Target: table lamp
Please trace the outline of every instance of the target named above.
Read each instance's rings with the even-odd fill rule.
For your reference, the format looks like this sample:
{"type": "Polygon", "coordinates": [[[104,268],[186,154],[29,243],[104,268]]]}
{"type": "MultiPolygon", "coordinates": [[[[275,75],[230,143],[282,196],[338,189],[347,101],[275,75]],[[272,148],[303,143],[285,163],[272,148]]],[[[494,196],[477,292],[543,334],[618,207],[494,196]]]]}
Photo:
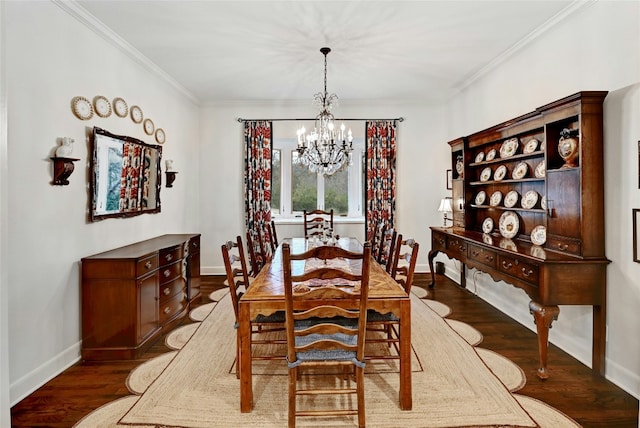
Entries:
{"type": "Polygon", "coordinates": [[[448,213],[452,213],[452,198],[450,197],[446,197],[441,199],[440,204],[438,211],[444,213],[444,227],[448,226],[447,225],[447,220],[453,220],[448,218],[448,213]]]}

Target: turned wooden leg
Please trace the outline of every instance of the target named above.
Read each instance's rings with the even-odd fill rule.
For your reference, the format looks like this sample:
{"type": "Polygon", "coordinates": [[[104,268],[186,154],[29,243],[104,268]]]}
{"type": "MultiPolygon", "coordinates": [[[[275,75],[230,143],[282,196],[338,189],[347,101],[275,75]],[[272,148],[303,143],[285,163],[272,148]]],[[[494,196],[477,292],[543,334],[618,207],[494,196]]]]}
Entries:
{"type": "Polygon", "coordinates": [[[559,311],[559,307],[554,305],[552,306],[545,306],[536,302],[531,301],[529,305],[530,313],[533,314],[537,330],[539,350],[540,366],[537,372],[538,377],[544,380],[549,377],[547,370],[548,348],[548,335],[553,321],[558,319],[559,311]]]}
{"type": "Polygon", "coordinates": [[[438,252],[438,250],[430,250],[428,254],[428,261],[431,273],[431,283],[428,288],[434,288],[435,284],[435,272],[433,264],[433,261],[438,252]]]}

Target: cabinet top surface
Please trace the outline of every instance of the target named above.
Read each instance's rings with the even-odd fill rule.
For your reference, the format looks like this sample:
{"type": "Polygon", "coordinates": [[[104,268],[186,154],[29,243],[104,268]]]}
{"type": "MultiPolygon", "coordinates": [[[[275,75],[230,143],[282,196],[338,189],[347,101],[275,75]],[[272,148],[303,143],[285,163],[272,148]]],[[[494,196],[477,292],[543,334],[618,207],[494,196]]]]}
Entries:
{"type": "Polygon", "coordinates": [[[114,249],[86,257],[82,258],[82,261],[96,259],[123,258],[138,258],[147,254],[166,248],[182,244],[191,239],[200,236],[197,232],[190,234],[167,234],[114,249]]]}
{"type": "Polygon", "coordinates": [[[568,254],[557,252],[534,245],[530,242],[518,239],[508,240],[495,233],[489,234],[484,234],[480,232],[451,227],[446,228],[433,226],[429,228],[434,232],[438,232],[450,236],[460,237],[474,244],[488,249],[526,258],[539,263],[582,263],[586,261],[593,263],[610,263],[606,258],[598,259],[586,259],[568,254]],[[508,248],[502,248],[500,243],[506,243],[509,242],[509,246],[513,248],[511,244],[515,245],[515,250],[508,248]],[[483,238],[487,238],[487,235],[491,239],[491,243],[486,243],[483,238]]]}

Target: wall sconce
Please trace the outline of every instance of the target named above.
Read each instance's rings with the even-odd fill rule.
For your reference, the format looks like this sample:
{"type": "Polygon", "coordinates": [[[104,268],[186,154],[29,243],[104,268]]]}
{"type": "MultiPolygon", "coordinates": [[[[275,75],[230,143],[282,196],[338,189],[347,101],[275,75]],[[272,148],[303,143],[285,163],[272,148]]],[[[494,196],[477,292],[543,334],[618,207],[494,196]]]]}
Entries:
{"type": "Polygon", "coordinates": [[[167,160],[165,161],[165,165],[166,171],[165,169],[166,181],[166,187],[169,188],[173,187],[173,184],[175,180],[177,172],[173,171],[173,160],[167,160]]]}
{"type": "Polygon", "coordinates": [[[453,223],[453,220],[448,218],[448,213],[452,213],[453,212],[452,207],[452,198],[450,197],[446,197],[441,199],[440,204],[438,211],[444,213],[444,227],[447,227],[447,220],[451,220],[453,223]]]}
{"type": "Polygon", "coordinates": [[[74,170],[74,166],[73,162],[80,160],[81,159],[68,157],[72,154],[73,147],[72,144],[75,141],[69,137],[62,137],[60,140],[60,146],[56,149],[55,156],[50,158],[53,162],[54,169],[52,185],[68,185],[69,183],[68,179],[74,170]]]}

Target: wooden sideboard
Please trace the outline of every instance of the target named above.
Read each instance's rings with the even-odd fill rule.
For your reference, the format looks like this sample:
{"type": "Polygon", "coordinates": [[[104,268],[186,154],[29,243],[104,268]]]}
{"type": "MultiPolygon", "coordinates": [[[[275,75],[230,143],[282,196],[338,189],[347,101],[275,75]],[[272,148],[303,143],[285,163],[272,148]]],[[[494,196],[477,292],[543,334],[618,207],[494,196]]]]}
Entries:
{"type": "Polygon", "coordinates": [[[435,283],[433,260],[439,252],[462,262],[461,285],[465,287],[466,267],[474,268],[490,275],[496,281],[502,280],[524,290],[531,299],[529,308],[534,317],[538,334],[540,365],[537,375],[544,380],[548,377],[547,364],[548,334],[553,321],[558,319],[560,305],[588,305],[593,307],[592,368],[604,376],[606,337],[606,268],[609,262],[604,252],[604,179],[603,144],[603,102],[607,92],[592,91],[578,93],[538,108],[532,112],[477,133],[448,142],[451,148],[453,227],[431,227],[432,247],[429,256],[433,287],[435,283]],[[569,146],[566,138],[573,138],[577,145],[569,146]]]}
{"type": "Polygon", "coordinates": [[[82,259],[82,360],[136,359],[162,331],[172,328],[187,314],[189,303],[200,297],[200,234],[168,234],[91,256],[82,259]]]}

